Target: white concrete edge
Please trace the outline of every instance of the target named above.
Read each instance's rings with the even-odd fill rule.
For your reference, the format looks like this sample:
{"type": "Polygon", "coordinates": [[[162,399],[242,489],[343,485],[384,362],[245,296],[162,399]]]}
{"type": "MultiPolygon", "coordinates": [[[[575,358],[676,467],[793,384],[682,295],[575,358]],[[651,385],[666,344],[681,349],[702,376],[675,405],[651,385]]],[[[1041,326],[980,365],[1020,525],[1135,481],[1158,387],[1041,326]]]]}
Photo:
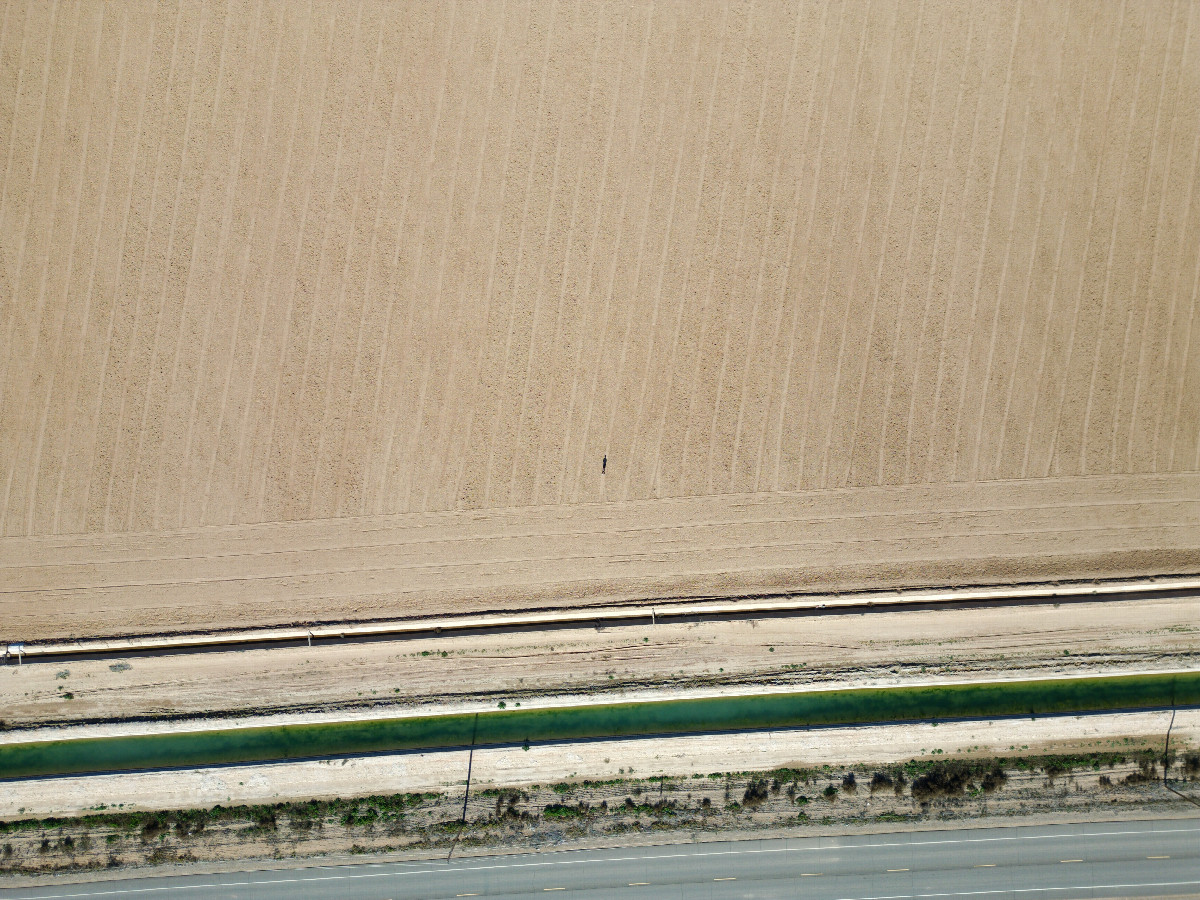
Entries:
{"type": "Polygon", "coordinates": [[[428,618],[392,622],[261,629],[215,634],[189,634],[143,638],[101,639],[35,644],[8,642],[5,657],[19,660],[78,654],[114,654],[171,649],[179,650],[246,644],[423,633],[611,621],[634,618],[675,618],[693,615],[744,614],[930,603],[949,603],[1006,599],[1038,599],[1102,597],[1153,590],[1200,590],[1200,577],[1154,577],[1145,580],[1083,584],[1045,585],[1021,588],[1003,587],[932,591],[887,591],[806,596],[758,601],[715,600],[690,603],[664,600],[661,606],[650,603],[613,607],[480,616],[428,618]]]}

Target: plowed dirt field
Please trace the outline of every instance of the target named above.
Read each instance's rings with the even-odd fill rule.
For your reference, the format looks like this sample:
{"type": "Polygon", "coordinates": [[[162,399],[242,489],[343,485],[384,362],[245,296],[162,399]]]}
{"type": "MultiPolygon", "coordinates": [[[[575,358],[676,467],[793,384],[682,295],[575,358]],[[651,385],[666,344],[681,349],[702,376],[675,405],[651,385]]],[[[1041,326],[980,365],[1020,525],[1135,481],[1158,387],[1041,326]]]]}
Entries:
{"type": "Polygon", "coordinates": [[[0,17],[0,640],[611,602],[636,597],[1115,576],[1200,570],[1200,135],[1200,4],[987,0],[601,3],[510,0],[495,3],[249,2],[60,3],[8,0],[0,17]]]}

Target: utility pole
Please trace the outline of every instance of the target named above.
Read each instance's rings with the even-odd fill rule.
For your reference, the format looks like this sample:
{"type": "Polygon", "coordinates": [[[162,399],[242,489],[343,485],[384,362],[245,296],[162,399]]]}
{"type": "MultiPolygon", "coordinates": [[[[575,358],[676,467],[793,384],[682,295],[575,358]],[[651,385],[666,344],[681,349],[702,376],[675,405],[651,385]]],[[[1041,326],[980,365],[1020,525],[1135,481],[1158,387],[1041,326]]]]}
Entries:
{"type": "Polygon", "coordinates": [[[473,722],[472,737],[469,752],[467,777],[464,795],[463,810],[459,828],[447,856],[447,862],[449,862],[460,837],[462,830],[465,826],[473,761],[473,751],[477,735],[478,713],[476,713],[473,722]]]}

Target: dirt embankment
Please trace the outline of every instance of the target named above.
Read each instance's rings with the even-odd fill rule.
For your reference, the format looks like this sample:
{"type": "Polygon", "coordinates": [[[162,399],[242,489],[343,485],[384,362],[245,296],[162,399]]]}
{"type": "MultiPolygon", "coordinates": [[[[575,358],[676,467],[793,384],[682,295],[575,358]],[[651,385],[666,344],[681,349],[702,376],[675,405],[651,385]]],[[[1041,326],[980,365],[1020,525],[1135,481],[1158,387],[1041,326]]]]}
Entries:
{"type": "Polygon", "coordinates": [[[506,634],[470,634],[337,646],[335,645],[0,666],[0,708],[9,727],[31,727],[57,723],[117,721],[339,709],[387,712],[452,704],[527,701],[553,695],[620,697],[631,691],[712,689],[721,687],[892,684],[919,676],[983,678],[1063,673],[1096,673],[1194,666],[1200,655],[1200,599],[1047,604],[1015,608],[918,610],[770,617],[741,621],[683,623],[506,634]]]}
{"type": "Polygon", "coordinates": [[[463,814],[461,788],[340,800],[282,803],[157,813],[128,813],[112,808],[81,819],[0,823],[0,873],[37,875],[175,864],[297,858],[336,854],[392,853],[417,857],[445,853],[453,843],[464,853],[582,845],[777,836],[838,830],[930,826],[962,819],[981,821],[1052,814],[1077,820],[1128,814],[1168,816],[1195,813],[1186,797],[1200,795],[1200,752],[1186,752],[1169,758],[1173,792],[1163,786],[1161,748],[1142,747],[1085,754],[959,759],[932,756],[888,766],[841,765],[654,778],[622,776],[598,781],[572,779],[549,784],[475,790],[463,814]]]}

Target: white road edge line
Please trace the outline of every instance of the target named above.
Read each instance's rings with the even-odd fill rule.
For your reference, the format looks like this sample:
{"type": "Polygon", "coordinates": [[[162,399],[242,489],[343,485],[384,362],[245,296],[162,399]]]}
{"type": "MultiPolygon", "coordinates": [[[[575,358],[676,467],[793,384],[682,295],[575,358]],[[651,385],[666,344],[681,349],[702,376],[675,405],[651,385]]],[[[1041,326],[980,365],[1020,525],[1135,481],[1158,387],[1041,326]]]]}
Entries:
{"type": "MultiPolygon", "coordinates": [[[[1082,885],[1051,887],[1012,888],[974,891],[887,895],[838,898],[836,900],[924,900],[930,898],[977,896],[1065,891],[1075,891],[1188,886],[1200,885],[1200,880],[1183,881],[1092,885],[1082,885]]],[[[35,900],[58,900],[62,898],[97,896],[167,890],[175,890],[181,888],[151,888],[141,889],[101,892],[93,894],[78,894],[44,895],[35,900]]],[[[224,887],[245,886],[241,883],[230,883],[224,887]]],[[[188,888],[204,888],[212,885],[193,885],[188,888]]],[[[544,890],[564,890],[564,888],[549,888],[544,890]]]]}
{"type": "MultiPolygon", "coordinates": [[[[703,856],[728,856],[794,852],[807,852],[837,849],[830,847],[801,848],[782,847],[774,848],[664,854],[649,856],[632,856],[516,862],[492,865],[436,868],[367,873],[351,872],[308,878],[289,878],[165,886],[40,896],[36,900],[63,900],[77,898],[209,888],[248,887],[260,885],[333,881],[380,877],[403,877],[428,874],[460,874],[465,872],[486,871],[510,868],[538,868],[563,865],[663,860],[703,856]]],[[[1082,838],[1152,834],[1170,834],[1200,832],[1200,828],[1181,828],[1114,831],[1080,834],[1022,835],[928,841],[903,841],[861,845],[866,847],[927,846],[1021,840],[1041,840],[1059,838],[1082,838]]],[[[965,896],[974,892],[958,894],[897,895],[903,897],[965,896]]],[[[889,898],[847,898],[847,900],[889,900],[889,898]]],[[[1111,885],[1106,887],[1158,886],[1154,884],[1139,885],[1111,885]]],[[[1178,882],[1178,884],[1200,884],[1199,882],[1178,882]]],[[[387,863],[377,863],[372,866],[392,865],[387,863]]],[[[992,890],[977,893],[997,893],[992,890]]],[[[1052,890],[1047,888],[1023,890],[1052,890]]],[[[348,865],[341,868],[356,868],[348,865]]]]}
{"type": "Polygon", "coordinates": [[[1141,888],[1148,887],[1189,886],[1200,885],[1200,879],[1191,881],[1142,883],[1093,885],[1083,885],[1052,887],[1011,888],[990,890],[935,893],[908,894],[866,897],[838,898],[838,900],[922,900],[928,898],[976,896],[1006,894],[1035,893],[1057,891],[1078,891],[1141,888]]]}

